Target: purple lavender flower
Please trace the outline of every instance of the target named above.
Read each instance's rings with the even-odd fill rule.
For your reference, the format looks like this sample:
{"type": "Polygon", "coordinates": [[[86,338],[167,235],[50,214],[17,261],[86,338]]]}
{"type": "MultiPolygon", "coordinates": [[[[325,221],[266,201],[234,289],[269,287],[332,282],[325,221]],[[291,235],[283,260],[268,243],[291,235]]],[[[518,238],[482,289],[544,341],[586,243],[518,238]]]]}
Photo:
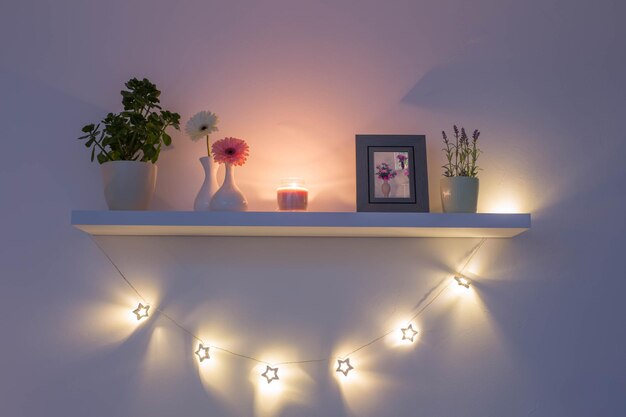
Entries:
{"type": "Polygon", "coordinates": [[[480,169],[477,165],[478,156],[482,153],[478,146],[477,142],[481,132],[477,129],[472,132],[471,141],[465,129],[462,126],[460,130],[457,126],[453,124],[454,138],[454,142],[450,141],[445,131],[441,131],[445,147],[443,149],[447,160],[447,164],[443,165],[445,177],[454,177],[458,176],[467,177],[476,177],[480,169]]]}

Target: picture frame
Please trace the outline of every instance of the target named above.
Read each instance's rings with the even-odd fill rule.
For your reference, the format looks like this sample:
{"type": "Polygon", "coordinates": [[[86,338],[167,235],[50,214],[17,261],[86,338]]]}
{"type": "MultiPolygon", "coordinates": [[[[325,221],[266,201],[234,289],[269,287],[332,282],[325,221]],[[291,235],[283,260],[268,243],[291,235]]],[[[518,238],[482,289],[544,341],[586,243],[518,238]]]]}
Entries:
{"type": "Polygon", "coordinates": [[[356,147],[357,201],[357,212],[429,212],[428,176],[425,135],[395,135],[357,134],[355,139],[356,147]]]}

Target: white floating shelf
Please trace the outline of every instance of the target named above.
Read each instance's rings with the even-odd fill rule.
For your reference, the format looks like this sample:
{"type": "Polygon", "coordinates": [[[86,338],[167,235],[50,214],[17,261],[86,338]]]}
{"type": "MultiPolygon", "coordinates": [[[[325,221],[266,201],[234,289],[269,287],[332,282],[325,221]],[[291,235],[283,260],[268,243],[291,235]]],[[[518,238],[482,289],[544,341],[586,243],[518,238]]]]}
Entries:
{"type": "Polygon", "coordinates": [[[339,212],[194,212],[172,211],[165,212],[151,211],[72,211],[71,224],[84,232],[95,235],[190,236],[273,236],[334,237],[417,237],[508,238],[513,237],[529,229],[531,224],[530,214],[478,214],[339,212]]]}

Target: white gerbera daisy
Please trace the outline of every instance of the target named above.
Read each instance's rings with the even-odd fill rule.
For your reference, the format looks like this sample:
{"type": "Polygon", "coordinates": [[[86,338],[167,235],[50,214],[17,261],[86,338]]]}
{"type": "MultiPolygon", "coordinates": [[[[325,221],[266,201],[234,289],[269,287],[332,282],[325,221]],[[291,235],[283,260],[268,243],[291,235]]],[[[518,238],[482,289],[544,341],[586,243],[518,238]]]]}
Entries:
{"type": "Polygon", "coordinates": [[[190,118],[186,125],[185,130],[192,140],[196,141],[203,137],[207,137],[211,133],[218,130],[217,127],[218,119],[217,115],[209,111],[201,111],[190,118]]]}

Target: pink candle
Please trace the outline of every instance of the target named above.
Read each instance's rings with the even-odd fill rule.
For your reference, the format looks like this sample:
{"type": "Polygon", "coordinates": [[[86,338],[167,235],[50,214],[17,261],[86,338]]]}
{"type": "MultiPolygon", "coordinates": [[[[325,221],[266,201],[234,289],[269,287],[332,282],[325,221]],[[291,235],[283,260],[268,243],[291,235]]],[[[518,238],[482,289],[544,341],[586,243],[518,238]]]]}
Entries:
{"type": "Polygon", "coordinates": [[[304,211],[307,209],[308,197],[308,189],[304,187],[304,181],[299,178],[289,178],[281,181],[281,185],[277,190],[277,201],[279,210],[284,211],[304,211]]]}

